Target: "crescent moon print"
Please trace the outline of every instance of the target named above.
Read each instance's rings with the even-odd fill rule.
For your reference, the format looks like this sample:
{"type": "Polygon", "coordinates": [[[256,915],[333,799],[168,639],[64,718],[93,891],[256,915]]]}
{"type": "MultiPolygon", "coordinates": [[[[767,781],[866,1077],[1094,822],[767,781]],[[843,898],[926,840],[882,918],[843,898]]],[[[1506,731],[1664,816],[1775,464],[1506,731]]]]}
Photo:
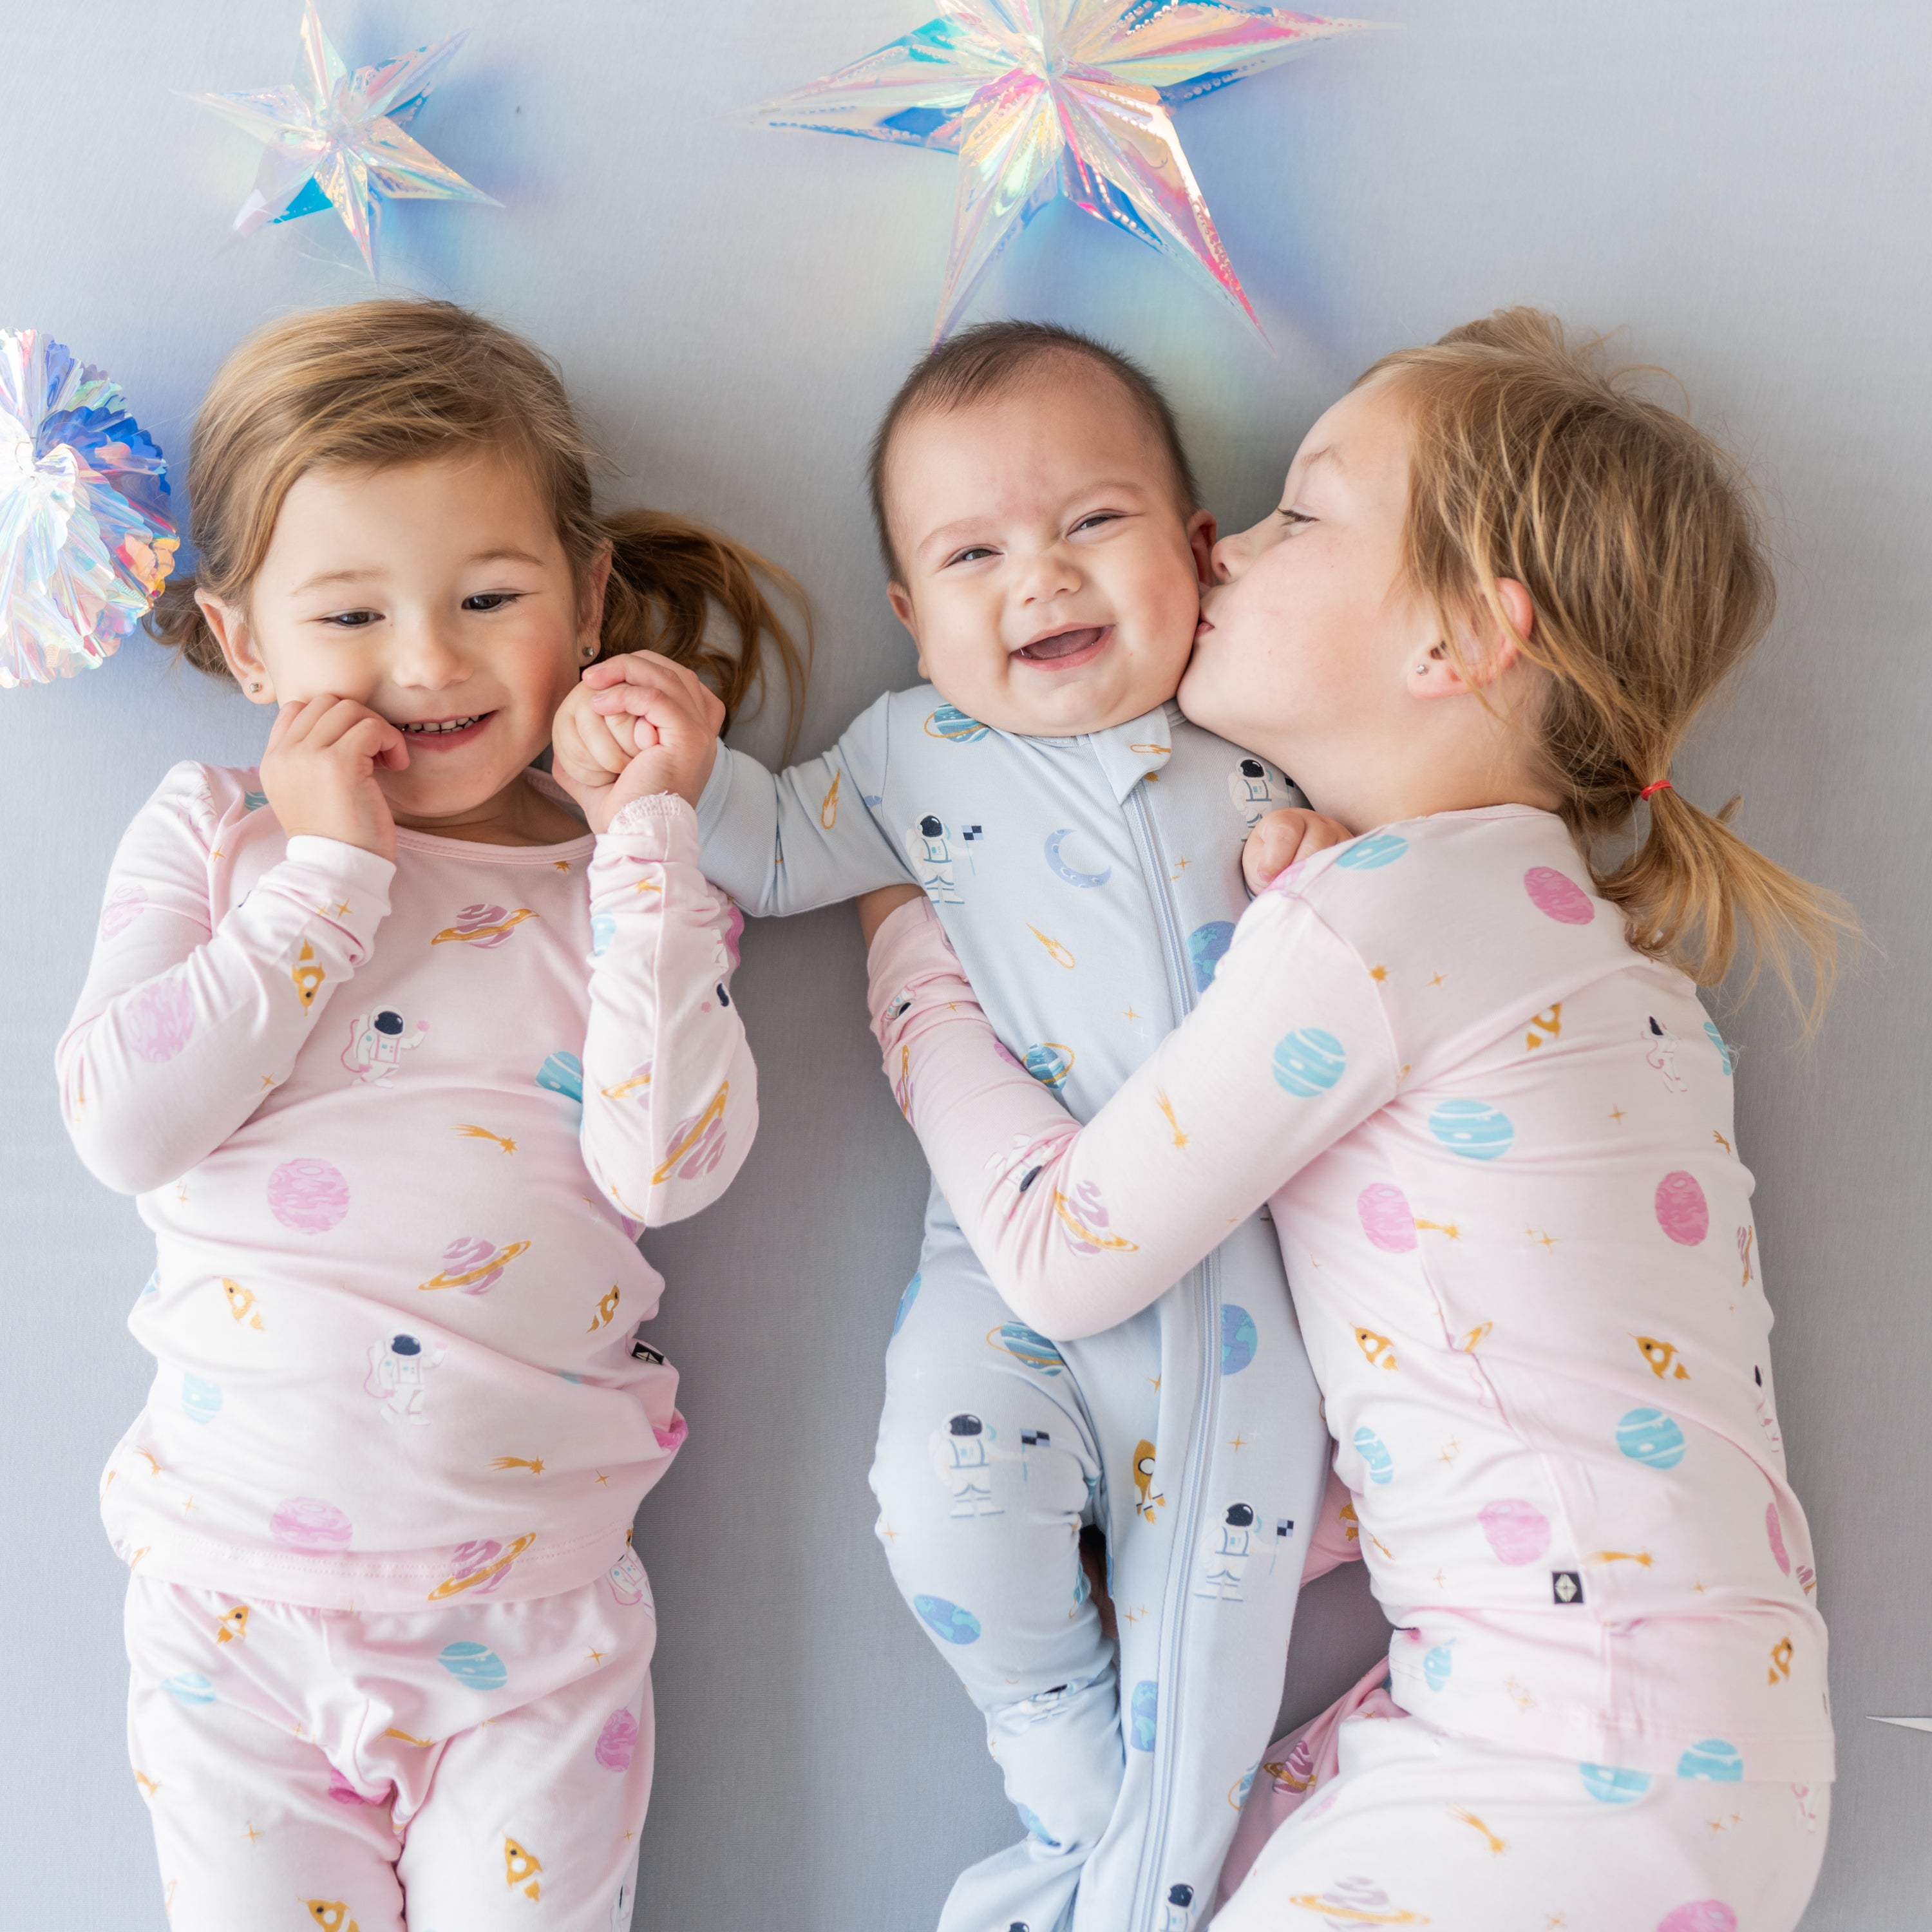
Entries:
{"type": "Polygon", "coordinates": [[[1051,832],[1045,841],[1044,854],[1046,862],[1055,875],[1070,885],[1084,890],[1103,886],[1111,878],[1112,867],[1107,866],[1097,873],[1082,872],[1068,864],[1061,856],[1061,842],[1072,836],[1072,828],[1060,828],[1051,832]]]}

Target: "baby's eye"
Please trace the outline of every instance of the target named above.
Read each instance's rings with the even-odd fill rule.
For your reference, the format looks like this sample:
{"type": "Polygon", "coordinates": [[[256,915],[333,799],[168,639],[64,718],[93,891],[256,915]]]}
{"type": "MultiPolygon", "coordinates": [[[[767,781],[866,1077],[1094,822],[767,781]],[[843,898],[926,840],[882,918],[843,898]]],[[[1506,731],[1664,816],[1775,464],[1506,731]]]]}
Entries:
{"type": "Polygon", "coordinates": [[[1082,519],[1073,526],[1076,531],[1088,529],[1113,521],[1120,520],[1120,513],[1108,512],[1095,513],[1082,519]]]}
{"type": "Polygon", "coordinates": [[[962,550],[948,558],[946,567],[958,563],[974,561],[983,557],[993,556],[997,554],[991,547],[977,546],[962,550]]]}
{"type": "Polygon", "coordinates": [[[464,610],[487,613],[505,608],[519,599],[520,593],[503,592],[476,593],[465,598],[461,607],[464,610]]]}
{"type": "Polygon", "coordinates": [[[322,620],[330,626],[346,629],[364,628],[379,620],[380,614],[370,610],[362,610],[331,614],[322,620]]]}

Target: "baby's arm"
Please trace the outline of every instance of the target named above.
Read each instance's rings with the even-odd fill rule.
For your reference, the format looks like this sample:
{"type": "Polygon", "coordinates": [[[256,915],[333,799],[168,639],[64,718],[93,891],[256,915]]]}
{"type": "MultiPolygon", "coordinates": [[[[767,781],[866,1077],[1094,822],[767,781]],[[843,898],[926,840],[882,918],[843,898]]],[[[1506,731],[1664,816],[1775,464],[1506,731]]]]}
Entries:
{"type": "Polygon", "coordinates": [[[1372,978],[1357,957],[1302,901],[1270,894],[1246,914],[1201,1004],[1084,1129],[998,1043],[928,907],[903,906],[881,927],[871,954],[871,1006],[895,1093],[920,1137],[941,1190],[1004,1298],[1023,1319],[1054,1339],[1075,1339],[1111,1327],[1151,1303],[1300,1169],[1394,1096],[1400,1064],[1372,978]]]}
{"type": "Polygon", "coordinates": [[[104,914],[87,981],[56,1056],[66,1124],[84,1163],[104,1184],[122,1192],[142,1193],[186,1173],[236,1132],[283,1080],[340,988],[367,955],[386,913],[393,863],[374,853],[328,836],[291,836],[285,856],[212,931],[208,887],[213,819],[202,767],[186,763],[174,769],[124,836],[110,874],[104,914]]]}

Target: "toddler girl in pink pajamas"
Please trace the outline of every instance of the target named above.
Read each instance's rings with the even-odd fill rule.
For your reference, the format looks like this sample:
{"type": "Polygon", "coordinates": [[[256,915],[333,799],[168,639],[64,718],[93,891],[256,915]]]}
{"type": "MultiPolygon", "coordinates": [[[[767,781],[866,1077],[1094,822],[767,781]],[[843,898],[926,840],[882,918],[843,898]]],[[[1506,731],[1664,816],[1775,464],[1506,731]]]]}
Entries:
{"type": "Polygon", "coordinates": [[[472,1932],[502,1925],[622,1930],[652,1772],[652,1599],[628,1535],[634,1510],[684,1439],[674,1370],[637,1334],[662,1290],[636,1238],[715,1200],[742,1163],[757,1124],[754,1073],[729,985],[734,915],[699,874],[692,808],[662,788],[668,733],[596,718],[578,674],[610,647],[645,644],[703,662],[701,581],[726,585],[747,634],[726,686],[742,695],[758,629],[776,629],[742,552],[669,518],[592,515],[584,446],[555,375],[527,344],[447,304],[381,302],[290,319],[245,343],[220,372],[198,420],[190,476],[200,579],[160,614],[166,638],[278,712],[258,772],[178,764],[130,826],[113,865],[92,970],[58,1057],[68,1124],[84,1161],[155,1230],[159,1264],[130,1323],[158,1364],[151,1396],[106,1470],[102,1510],[130,1581],[130,1743],[175,1932],[472,1932]],[[553,736],[603,782],[559,786],[528,766],[553,736]]]}
{"type": "MultiPolygon", "coordinates": [[[[872,947],[873,1012],[889,1063],[947,1200],[1015,1312],[1052,1338],[1094,1334],[1144,1306],[1264,1202],[1276,1226],[1337,1455],[1322,1541],[1362,1556],[1395,1630],[1387,1665],[1258,1766],[1216,1928],[1419,1926],[1443,1932],[1790,1932],[1821,1860],[1833,1768],[1825,1643],[1806,1528],[1778,1436],[1748,1174],[1734,1144],[1732,1052],[1696,997],[1729,965],[1738,918],[1779,967],[1792,940],[1828,968],[1833,908],[1675,794],[1664,775],[1699,703],[1762,628],[1770,583],[1738,488],[1721,456],[1686,423],[1604,376],[1544,318],[1516,310],[1384,361],[1311,430],[1267,523],[1221,544],[1182,708],[1293,770],[1313,803],[1362,836],[1282,869],[1244,917],[1198,1010],[1084,1129],[998,1047],[923,902],[891,913],[872,947]],[[1623,829],[1642,796],[1648,836],[1620,866],[1591,862],[1591,842],[1623,829]],[[1103,1247],[1066,1238],[1066,1202],[1108,1211],[1103,1247]]],[[[1250,878],[1279,870],[1260,828],[1250,878]]]]}

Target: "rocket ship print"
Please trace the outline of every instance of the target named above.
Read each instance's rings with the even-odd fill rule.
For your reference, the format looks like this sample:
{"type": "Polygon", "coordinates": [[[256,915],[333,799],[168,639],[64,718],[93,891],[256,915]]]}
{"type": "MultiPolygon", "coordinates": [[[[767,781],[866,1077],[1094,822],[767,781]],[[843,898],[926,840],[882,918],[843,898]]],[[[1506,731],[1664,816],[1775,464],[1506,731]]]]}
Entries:
{"type": "Polygon", "coordinates": [[[311,1898],[304,1902],[315,1925],[321,1928],[321,1932],[360,1932],[359,1926],[352,1918],[350,1906],[344,1900],[328,1901],[311,1898]]]}
{"type": "Polygon", "coordinates": [[[310,1009],[327,975],[316,960],[313,946],[304,940],[301,947],[290,975],[304,1010],[310,1009]]]}
{"type": "Polygon", "coordinates": [[[264,1328],[255,1293],[224,1276],[220,1283],[232,1317],[237,1324],[244,1323],[258,1332],[264,1328]]]}
{"type": "Polygon", "coordinates": [[[1392,1371],[1396,1370],[1398,1365],[1393,1344],[1389,1338],[1358,1327],[1354,1331],[1358,1344],[1370,1365],[1392,1371]]]}
{"type": "Polygon", "coordinates": [[[1791,1640],[1788,1636],[1780,1639],[1770,1652],[1770,1667],[1768,1675],[1768,1684],[1773,1687],[1790,1678],[1795,1651],[1791,1640]]]}
{"type": "Polygon", "coordinates": [[[543,1869],[540,1860],[507,1834],[503,1841],[506,1886],[512,1889],[521,1889],[524,1897],[533,1901],[540,1898],[538,1875],[543,1869]]]}
{"type": "Polygon", "coordinates": [[[250,1614],[248,1606],[238,1604],[218,1619],[217,1644],[220,1645],[245,1641],[250,1614]]]}
{"type": "Polygon", "coordinates": [[[615,1285],[599,1299],[587,1332],[593,1333],[609,1325],[614,1318],[620,1301],[620,1291],[618,1286],[615,1285]]]}
{"type": "Polygon", "coordinates": [[[1668,1378],[1690,1379],[1690,1371],[1678,1357],[1678,1352],[1674,1345],[1649,1336],[1636,1336],[1633,1337],[1654,1375],[1660,1380],[1668,1378]]]}
{"type": "Polygon", "coordinates": [[[1157,1508],[1165,1505],[1165,1494],[1154,1492],[1153,1486],[1156,1472],[1156,1450],[1154,1442],[1144,1438],[1136,1444],[1133,1467],[1137,1512],[1149,1525],[1156,1522],[1157,1508]]]}

